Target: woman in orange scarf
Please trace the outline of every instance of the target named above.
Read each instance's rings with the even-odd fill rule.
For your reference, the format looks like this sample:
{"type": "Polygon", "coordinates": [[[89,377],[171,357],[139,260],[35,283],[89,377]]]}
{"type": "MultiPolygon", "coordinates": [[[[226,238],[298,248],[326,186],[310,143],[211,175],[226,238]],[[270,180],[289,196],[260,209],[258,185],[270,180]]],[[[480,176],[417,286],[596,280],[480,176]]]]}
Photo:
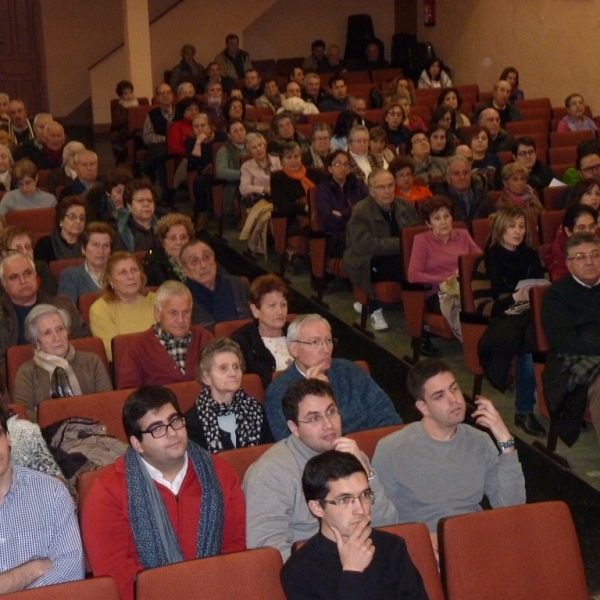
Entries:
{"type": "Polygon", "coordinates": [[[299,145],[295,142],[288,142],[282,145],[282,170],[271,173],[271,198],[274,208],[273,217],[284,216],[288,217],[287,231],[289,235],[296,235],[308,229],[308,190],[320,183],[325,174],[313,167],[305,167],[302,163],[302,155],[299,145]]]}

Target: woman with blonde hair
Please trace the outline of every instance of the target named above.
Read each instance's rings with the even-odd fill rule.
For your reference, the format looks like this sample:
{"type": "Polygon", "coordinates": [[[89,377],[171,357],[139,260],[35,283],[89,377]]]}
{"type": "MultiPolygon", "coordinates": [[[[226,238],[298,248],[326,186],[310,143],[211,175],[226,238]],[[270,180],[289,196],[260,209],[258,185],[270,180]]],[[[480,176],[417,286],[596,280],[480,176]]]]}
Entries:
{"type": "Polygon", "coordinates": [[[496,202],[497,209],[510,205],[516,205],[527,213],[532,214],[537,217],[543,212],[544,208],[537,196],[536,191],[528,184],[529,170],[526,166],[518,162],[514,162],[506,165],[502,168],[502,178],[504,186],[503,192],[496,202]]]}

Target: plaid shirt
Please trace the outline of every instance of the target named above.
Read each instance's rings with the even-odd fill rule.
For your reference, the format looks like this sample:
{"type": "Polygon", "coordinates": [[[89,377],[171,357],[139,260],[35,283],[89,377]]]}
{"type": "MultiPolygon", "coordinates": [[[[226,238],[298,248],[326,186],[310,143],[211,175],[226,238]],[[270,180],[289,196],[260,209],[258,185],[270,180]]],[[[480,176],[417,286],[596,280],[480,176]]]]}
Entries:
{"type": "Polygon", "coordinates": [[[178,339],[163,330],[157,322],[154,326],[154,332],[159,341],[178,366],[182,373],[185,373],[185,366],[187,350],[191,341],[192,335],[190,330],[183,338],[178,339]]]}
{"type": "Polygon", "coordinates": [[[38,587],[83,579],[84,574],[83,551],[74,503],[65,485],[51,476],[12,464],[13,471],[11,487],[0,508],[0,574],[37,558],[49,558],[54,565],[48,573],[34,581],[29,587],[38,587]]]}

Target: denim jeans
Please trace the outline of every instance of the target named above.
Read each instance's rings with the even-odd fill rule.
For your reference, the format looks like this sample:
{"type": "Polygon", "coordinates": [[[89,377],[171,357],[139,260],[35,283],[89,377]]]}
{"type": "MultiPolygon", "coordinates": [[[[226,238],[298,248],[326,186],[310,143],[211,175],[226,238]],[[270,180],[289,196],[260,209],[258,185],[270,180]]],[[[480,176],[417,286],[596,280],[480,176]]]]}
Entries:
{"type": "Polygon", "coordinates": [[[517,366],[516,385],[516,392],[515,409],[518,414],[532,413],[536,401],[535,396],[536,385],[533,360],[532,354],[522,354],[519,358],[517,366]]]}

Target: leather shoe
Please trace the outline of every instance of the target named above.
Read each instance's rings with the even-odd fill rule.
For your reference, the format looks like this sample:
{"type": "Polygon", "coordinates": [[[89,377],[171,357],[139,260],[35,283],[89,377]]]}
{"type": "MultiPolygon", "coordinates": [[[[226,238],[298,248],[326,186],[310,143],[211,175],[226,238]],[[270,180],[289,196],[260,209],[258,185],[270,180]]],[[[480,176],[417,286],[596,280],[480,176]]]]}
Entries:
{"type": "Polygon", "coordinates": [[[546,436],[546,431],[533,414],[534,413],[525,413],[521,414],[515,414],[515,425],[519,427],[523,430],[530,435],[538,437],[542,437],[546,436]]]}
{"type": "Polygon", "coordinates": [[[421,340],[420,352],[423,356],[428,357],[441,357],[441,352],[432,342],[430,337],[422,337],[421,340]]]}

